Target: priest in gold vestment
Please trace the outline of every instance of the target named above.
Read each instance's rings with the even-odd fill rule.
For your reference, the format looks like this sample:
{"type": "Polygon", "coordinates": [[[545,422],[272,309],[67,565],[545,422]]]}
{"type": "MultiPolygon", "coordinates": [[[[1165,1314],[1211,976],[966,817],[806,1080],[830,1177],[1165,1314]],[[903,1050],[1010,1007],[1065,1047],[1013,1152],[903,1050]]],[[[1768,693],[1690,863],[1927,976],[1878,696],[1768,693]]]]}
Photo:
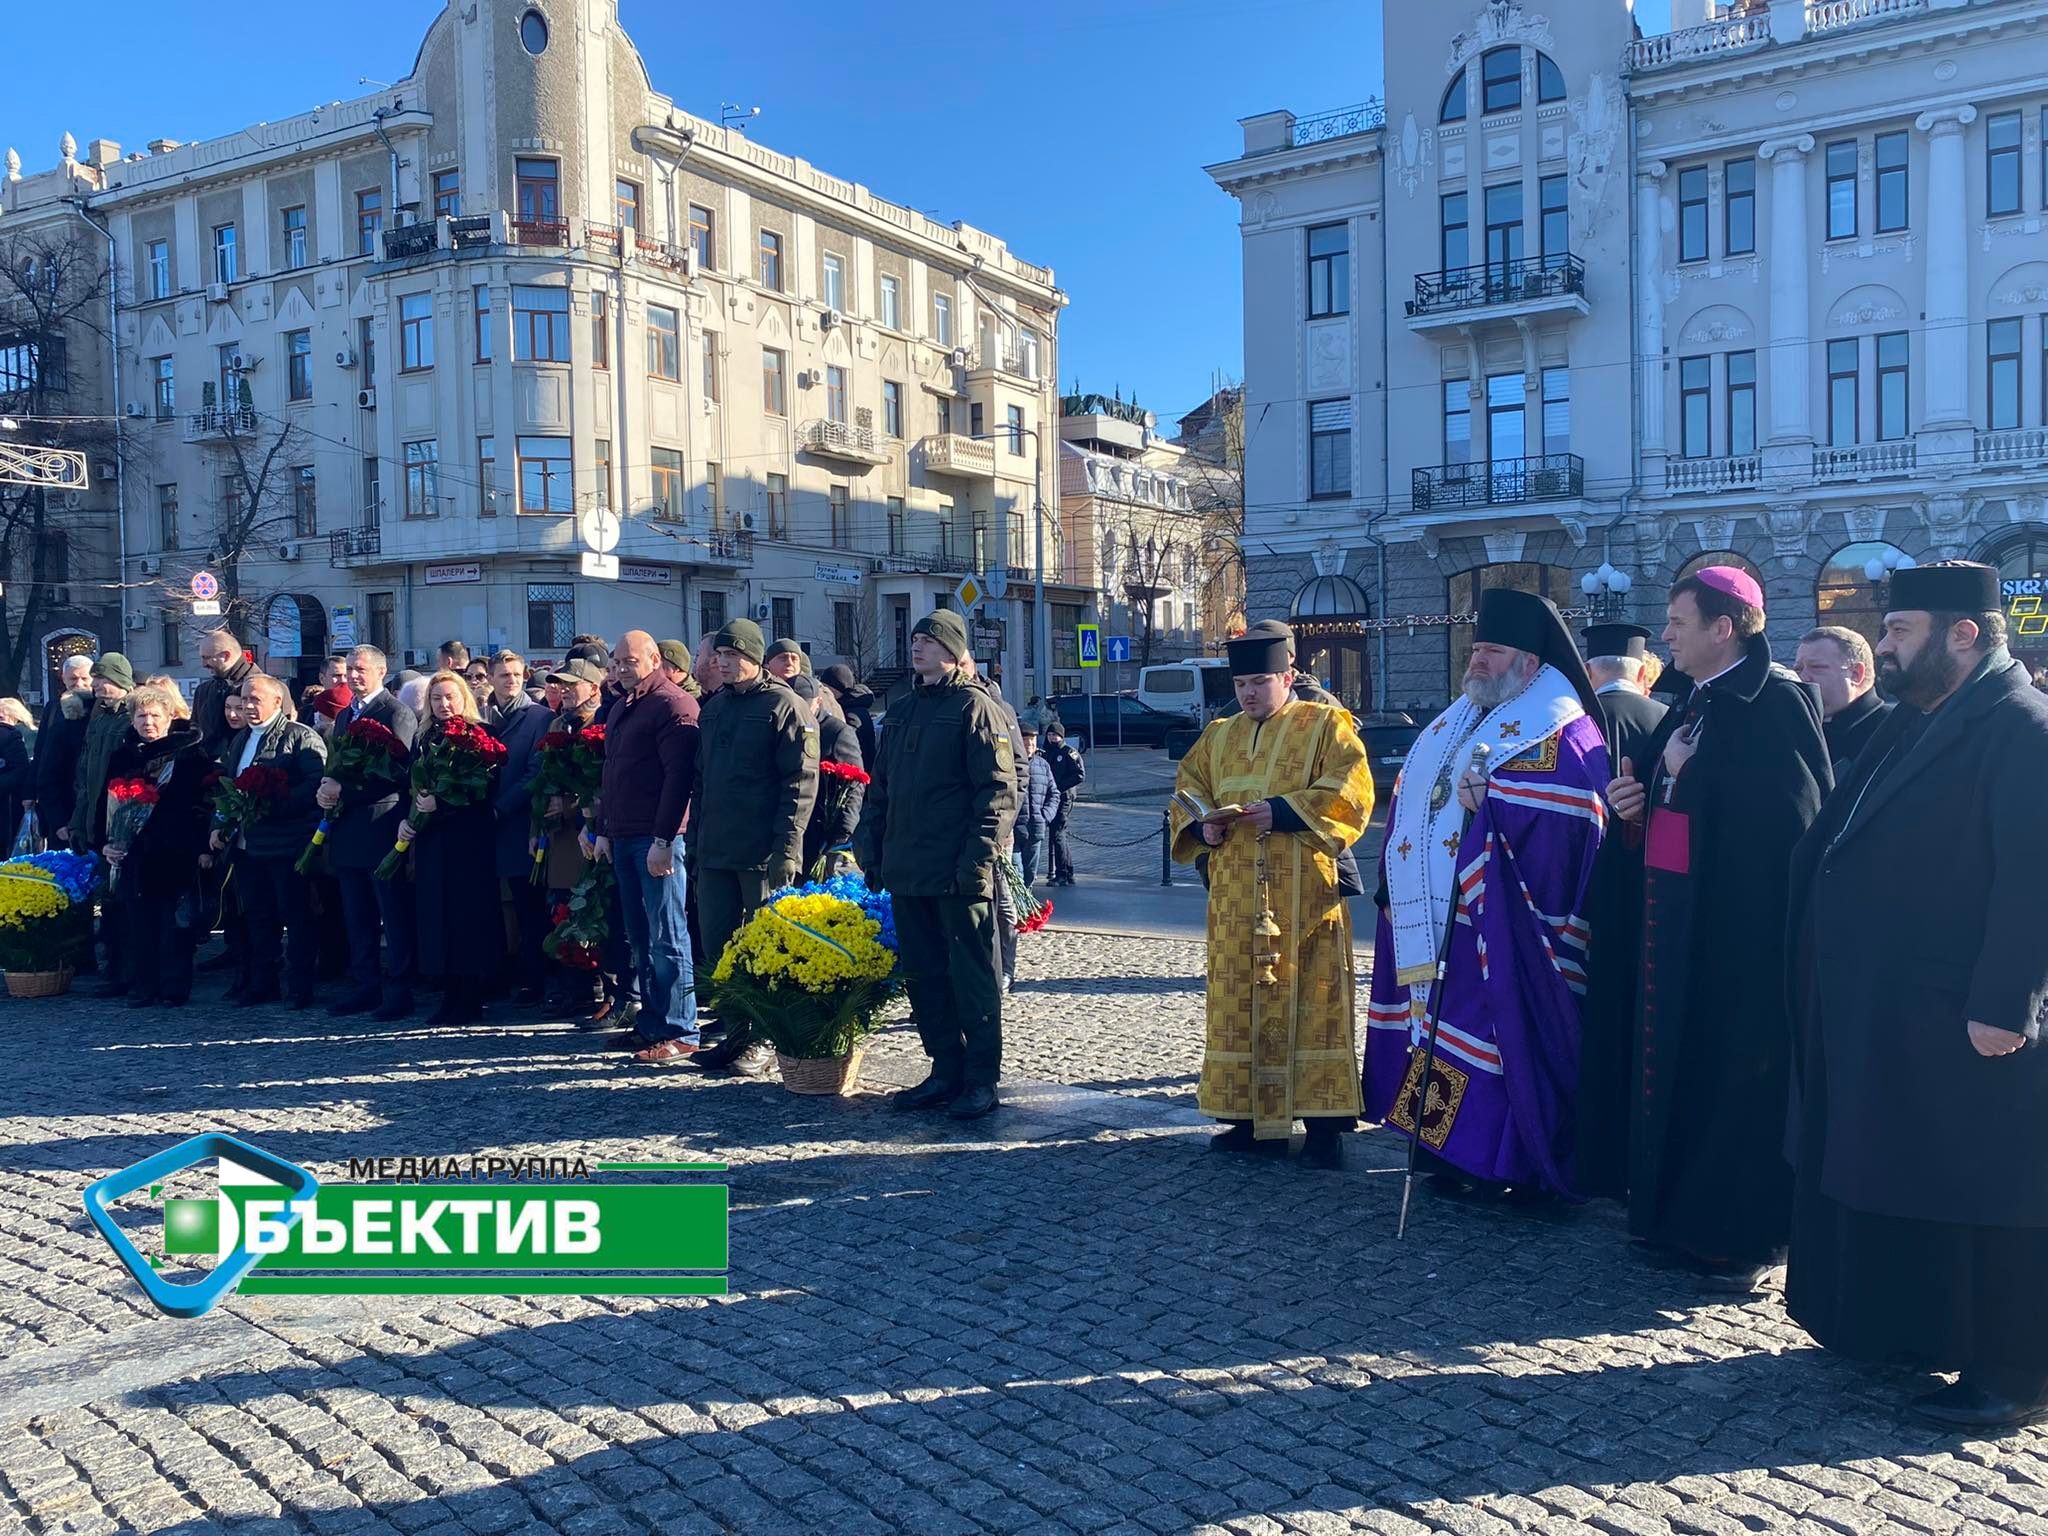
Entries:
{"type": "Polygon", "coordinates": [[[1296,1117],[1308,1126],[1303,1160],[1325,1167],[1341,1166],[1340,1133],[1352,1125],[1361,1109],[1354,1027],[1355,984],[1350,914],[1339,889],[1338,858],[1365,830],[1375,798],[1365,749],[1347,709],[1294,696],[1293,634],[1269,622],[1227,646],[1240,714],[1210,723],[1180,765],[1171,817],[1173,858],[1186,864],[1208,854],[1206,1039],[1197,1106],[1227,1126],[1211,1143],[1217,1151],[1285,1150],[1296,1117]]]}

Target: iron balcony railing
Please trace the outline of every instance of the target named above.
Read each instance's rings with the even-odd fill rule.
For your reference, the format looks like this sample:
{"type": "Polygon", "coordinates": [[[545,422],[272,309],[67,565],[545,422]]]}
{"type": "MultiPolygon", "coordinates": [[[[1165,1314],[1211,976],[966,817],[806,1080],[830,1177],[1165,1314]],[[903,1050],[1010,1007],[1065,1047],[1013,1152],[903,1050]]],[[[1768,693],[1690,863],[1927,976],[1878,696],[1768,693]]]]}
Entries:
{"type": "Polygon", "coordinates": [[[1481,462],[1451,464],[1415,469],[1412,475],[1412,504],[1415,511],[1509,505],[1580,498],[1583,494],[1584,466],[1580,455],[1565,453],[1481,462]]]}
{"type": "Polygon", "coordinates": [[[438,246],[438,227],[436,222],[428,221],[388,229],[382,232],[384,258],[388,261],[409,259],[434,253],[438,246]]]}
{"type": "Polygon", "coordinates": [[[351,560],[377,556],[381,553],[381,529],[375,525],[333,532],[329,537],[331,565],[339,566],[351,560]]]}
{"type": "Polygon", "coordinates": [[[533,217],[529,218],[515,217],[512,221],[513,241],[519,245],[567,248],[570,244],[568,220],[560,218],[533,217]]]}
{"type": "Polygon", "coordinates": [[[1379,130],[1385,126],[1386,117],[1384,103],[1376,97],[1359,104],[1295,119],[1290,136],[1292,146],[1298,147],[1379,130]]]}
{"type": "Polygon", "coordinates": [[[1585,297],[1585,263],[1572,253],[1557,253],[1420,274],[1415,279],[1415,297],[1405,305],[1409,318],[1568,296],[1585,297]]]}
{"type": "Polygon", "coordinates": [[[489,246],[494,236],[494,219],[489,213],[451,218],[449,222],[450,246],[455,249],[489,246]]]}

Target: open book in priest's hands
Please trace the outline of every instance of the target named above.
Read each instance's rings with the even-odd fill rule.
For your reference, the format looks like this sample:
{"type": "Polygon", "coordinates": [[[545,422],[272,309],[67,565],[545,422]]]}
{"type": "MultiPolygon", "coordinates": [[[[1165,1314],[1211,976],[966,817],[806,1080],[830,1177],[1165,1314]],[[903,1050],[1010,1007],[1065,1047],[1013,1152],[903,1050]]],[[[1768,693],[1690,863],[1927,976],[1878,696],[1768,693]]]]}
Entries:
{"type": "Polygon", "coordinates": [[[1214,807],[1207,806],[1196,796],[1184,789],[1176,789],[1172,796],[1172,803],[1186,814],[1192,821],[1213,824],[1226,824],[1246,814],[1246,807],[1236,804],[1214,807]]]}

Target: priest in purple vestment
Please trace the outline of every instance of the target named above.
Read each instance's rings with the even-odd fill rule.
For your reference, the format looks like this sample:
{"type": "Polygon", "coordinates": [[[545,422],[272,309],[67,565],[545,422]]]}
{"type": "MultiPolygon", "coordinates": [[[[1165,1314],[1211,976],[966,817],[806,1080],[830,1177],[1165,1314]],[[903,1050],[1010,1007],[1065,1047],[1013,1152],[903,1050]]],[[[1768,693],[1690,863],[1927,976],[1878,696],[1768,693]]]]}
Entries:
{"type": "Polygon", "coordinates": [[[1604,791],[1611,775],[1594,689],[1556,606],[1532,594],[1498,588],[1483,593],[1463,695],[1420,735],[1397,784],[1384,848],[1363,1083],[1366,1115],[1414,1136],[1434,979],[1443,960],[1438,1039],[1421,1116],[1421,1164],[1437,1171],[1432,1184],[1574,1195],[1575,1117],[1592,873],[1607,821],[1604,791]],[[1438,953],[1456,901],[1448,954],[1438,953]]]}

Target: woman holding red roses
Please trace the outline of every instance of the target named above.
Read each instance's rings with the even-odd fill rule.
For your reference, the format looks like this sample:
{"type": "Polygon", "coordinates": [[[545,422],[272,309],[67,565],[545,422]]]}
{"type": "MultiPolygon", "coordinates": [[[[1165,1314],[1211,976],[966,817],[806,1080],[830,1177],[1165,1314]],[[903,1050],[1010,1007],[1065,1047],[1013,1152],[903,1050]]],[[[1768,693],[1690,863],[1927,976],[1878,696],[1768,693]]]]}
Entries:
{"type": "Polygon", "coordinates": [[[130,695],[128,730],[110,759],[109,782],[136,782],[152,787],[156,796],[140,826],[125,842],[109,841],[100,852],[120,874],[110,899],[124,939],[117,951],[127,967],[128,1007],[183,1005],[191,992],[193,949],[198,928],[197,861],[205,846],[209,812],[204,788],[212,767],[198,731],[169,693],[148,685],[130,695]]]}
{"type": "Polygon", "coordinates": [[[398,834],[400,848],[411,845],[419,959],[422,973],[441,982],[442,1002],[426,1022],[432,1026],[470,1023],[480,1017],[483,983],[498,974],[503,964],[503,931],[493,904],[481,898],[494,889],[496,829],[491,790],[506,751],[480,724],[474,693],[462,675],[443,669],[430,680],[427,693],[428,723],[414,744],[413,795],[398,834]]]}

